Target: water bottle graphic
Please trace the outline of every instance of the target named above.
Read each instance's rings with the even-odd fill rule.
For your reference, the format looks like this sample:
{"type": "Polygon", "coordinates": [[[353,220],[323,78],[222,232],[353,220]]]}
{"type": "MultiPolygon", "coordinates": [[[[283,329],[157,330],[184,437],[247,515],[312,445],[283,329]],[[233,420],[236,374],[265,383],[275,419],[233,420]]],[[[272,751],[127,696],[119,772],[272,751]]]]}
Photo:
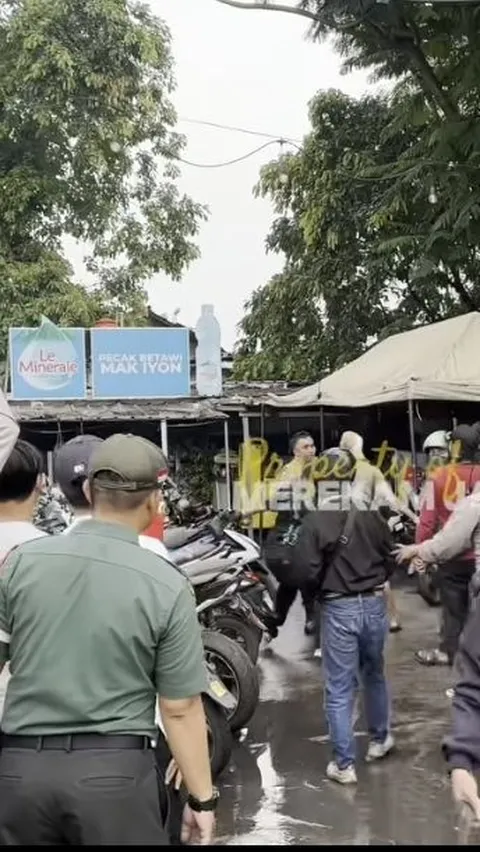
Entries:
{"type": "Polygon", "coordinates": [[[37,329],[33,329],[28,334],[28,339],[26,345],[19,355],[16,367],[19,376],[29,385],[37,391],[53,391],[66,387],[79,372],[79,355],[68,333],[59,328],[46,317],[42,317],[41,325],[37,329]]]}
{"type": "Polygon", "coordinates": [[[222,392],[221,336],[220,326],[214,314],[214,305],[202,305],[201,314],[196,326],[195,331],[197,341],[196,358],[196,385],[197,393],[201,396],[220,396],[222,392]]]}

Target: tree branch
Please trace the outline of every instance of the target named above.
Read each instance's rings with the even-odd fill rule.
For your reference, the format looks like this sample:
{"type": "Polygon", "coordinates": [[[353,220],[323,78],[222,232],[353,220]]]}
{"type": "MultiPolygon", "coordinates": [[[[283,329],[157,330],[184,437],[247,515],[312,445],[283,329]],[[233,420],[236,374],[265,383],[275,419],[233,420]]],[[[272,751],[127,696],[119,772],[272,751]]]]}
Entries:
{"type": "Polygon", "coordinates": [[[475,300],[467,290],[461,279],[459,272],[455,269],[450,269],[450,273],[447,277],[448,282],[452,289],[456,292],[464,306],[471,311],[478,311],[478,306],[475,300]]]}
{"type": "Polygon", "coordinates": [[[304,9],[292,7],[282,4],[274,3],[270,3],[265,0],[260,0],[257,2],[241,2],[241,0],[217,0],[218,3],[235,8],[249,10],[262,10],[288,13],[307,18],[313,21],[318,21],[318,17],[315,13],[304,9]]]}

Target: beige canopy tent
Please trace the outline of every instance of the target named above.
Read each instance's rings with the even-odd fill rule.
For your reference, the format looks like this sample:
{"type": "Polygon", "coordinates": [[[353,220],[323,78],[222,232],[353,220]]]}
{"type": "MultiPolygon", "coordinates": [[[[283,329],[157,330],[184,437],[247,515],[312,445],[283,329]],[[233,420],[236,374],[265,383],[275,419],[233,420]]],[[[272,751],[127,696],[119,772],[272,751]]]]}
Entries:
{"type": "Polygon", "coordinates": [[[357,359],[315,384],[286,396],[278,397],[272,394],[268,401],[270,405],[284,409],[291,408],[333,407],[354,408],[378,405],[385,403],[418,400],[480,401],[480,313],[472,312],[467,314],[390,337],[376,345],[357,359]]]}

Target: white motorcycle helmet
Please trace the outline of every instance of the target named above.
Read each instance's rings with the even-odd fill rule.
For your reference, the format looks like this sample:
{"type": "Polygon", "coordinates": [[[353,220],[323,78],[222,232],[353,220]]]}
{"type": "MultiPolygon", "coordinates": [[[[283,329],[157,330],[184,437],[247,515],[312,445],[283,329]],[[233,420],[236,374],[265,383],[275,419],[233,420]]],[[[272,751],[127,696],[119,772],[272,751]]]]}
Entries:
{"type": "Polygon", "coordinates": [[[440,459],[447,459],[449,456],[449,449],[450,433],[445,430],[438,430],[431,433],[425,440],[423,444],[423,451],[429,459],[437,458],[440,459]]]}

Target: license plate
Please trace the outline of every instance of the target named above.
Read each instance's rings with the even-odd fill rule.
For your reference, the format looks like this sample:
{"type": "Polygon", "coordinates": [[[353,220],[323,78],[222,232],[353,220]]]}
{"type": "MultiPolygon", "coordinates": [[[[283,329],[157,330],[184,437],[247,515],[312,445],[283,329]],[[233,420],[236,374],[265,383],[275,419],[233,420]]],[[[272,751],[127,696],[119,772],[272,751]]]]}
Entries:
{"type": "Polygon", "coordinates": [[[218,698],[222,698],[227,692],[226,687],[219,681],[215,680],[210,682],[210,688],[214,695],[218,698]]]}

